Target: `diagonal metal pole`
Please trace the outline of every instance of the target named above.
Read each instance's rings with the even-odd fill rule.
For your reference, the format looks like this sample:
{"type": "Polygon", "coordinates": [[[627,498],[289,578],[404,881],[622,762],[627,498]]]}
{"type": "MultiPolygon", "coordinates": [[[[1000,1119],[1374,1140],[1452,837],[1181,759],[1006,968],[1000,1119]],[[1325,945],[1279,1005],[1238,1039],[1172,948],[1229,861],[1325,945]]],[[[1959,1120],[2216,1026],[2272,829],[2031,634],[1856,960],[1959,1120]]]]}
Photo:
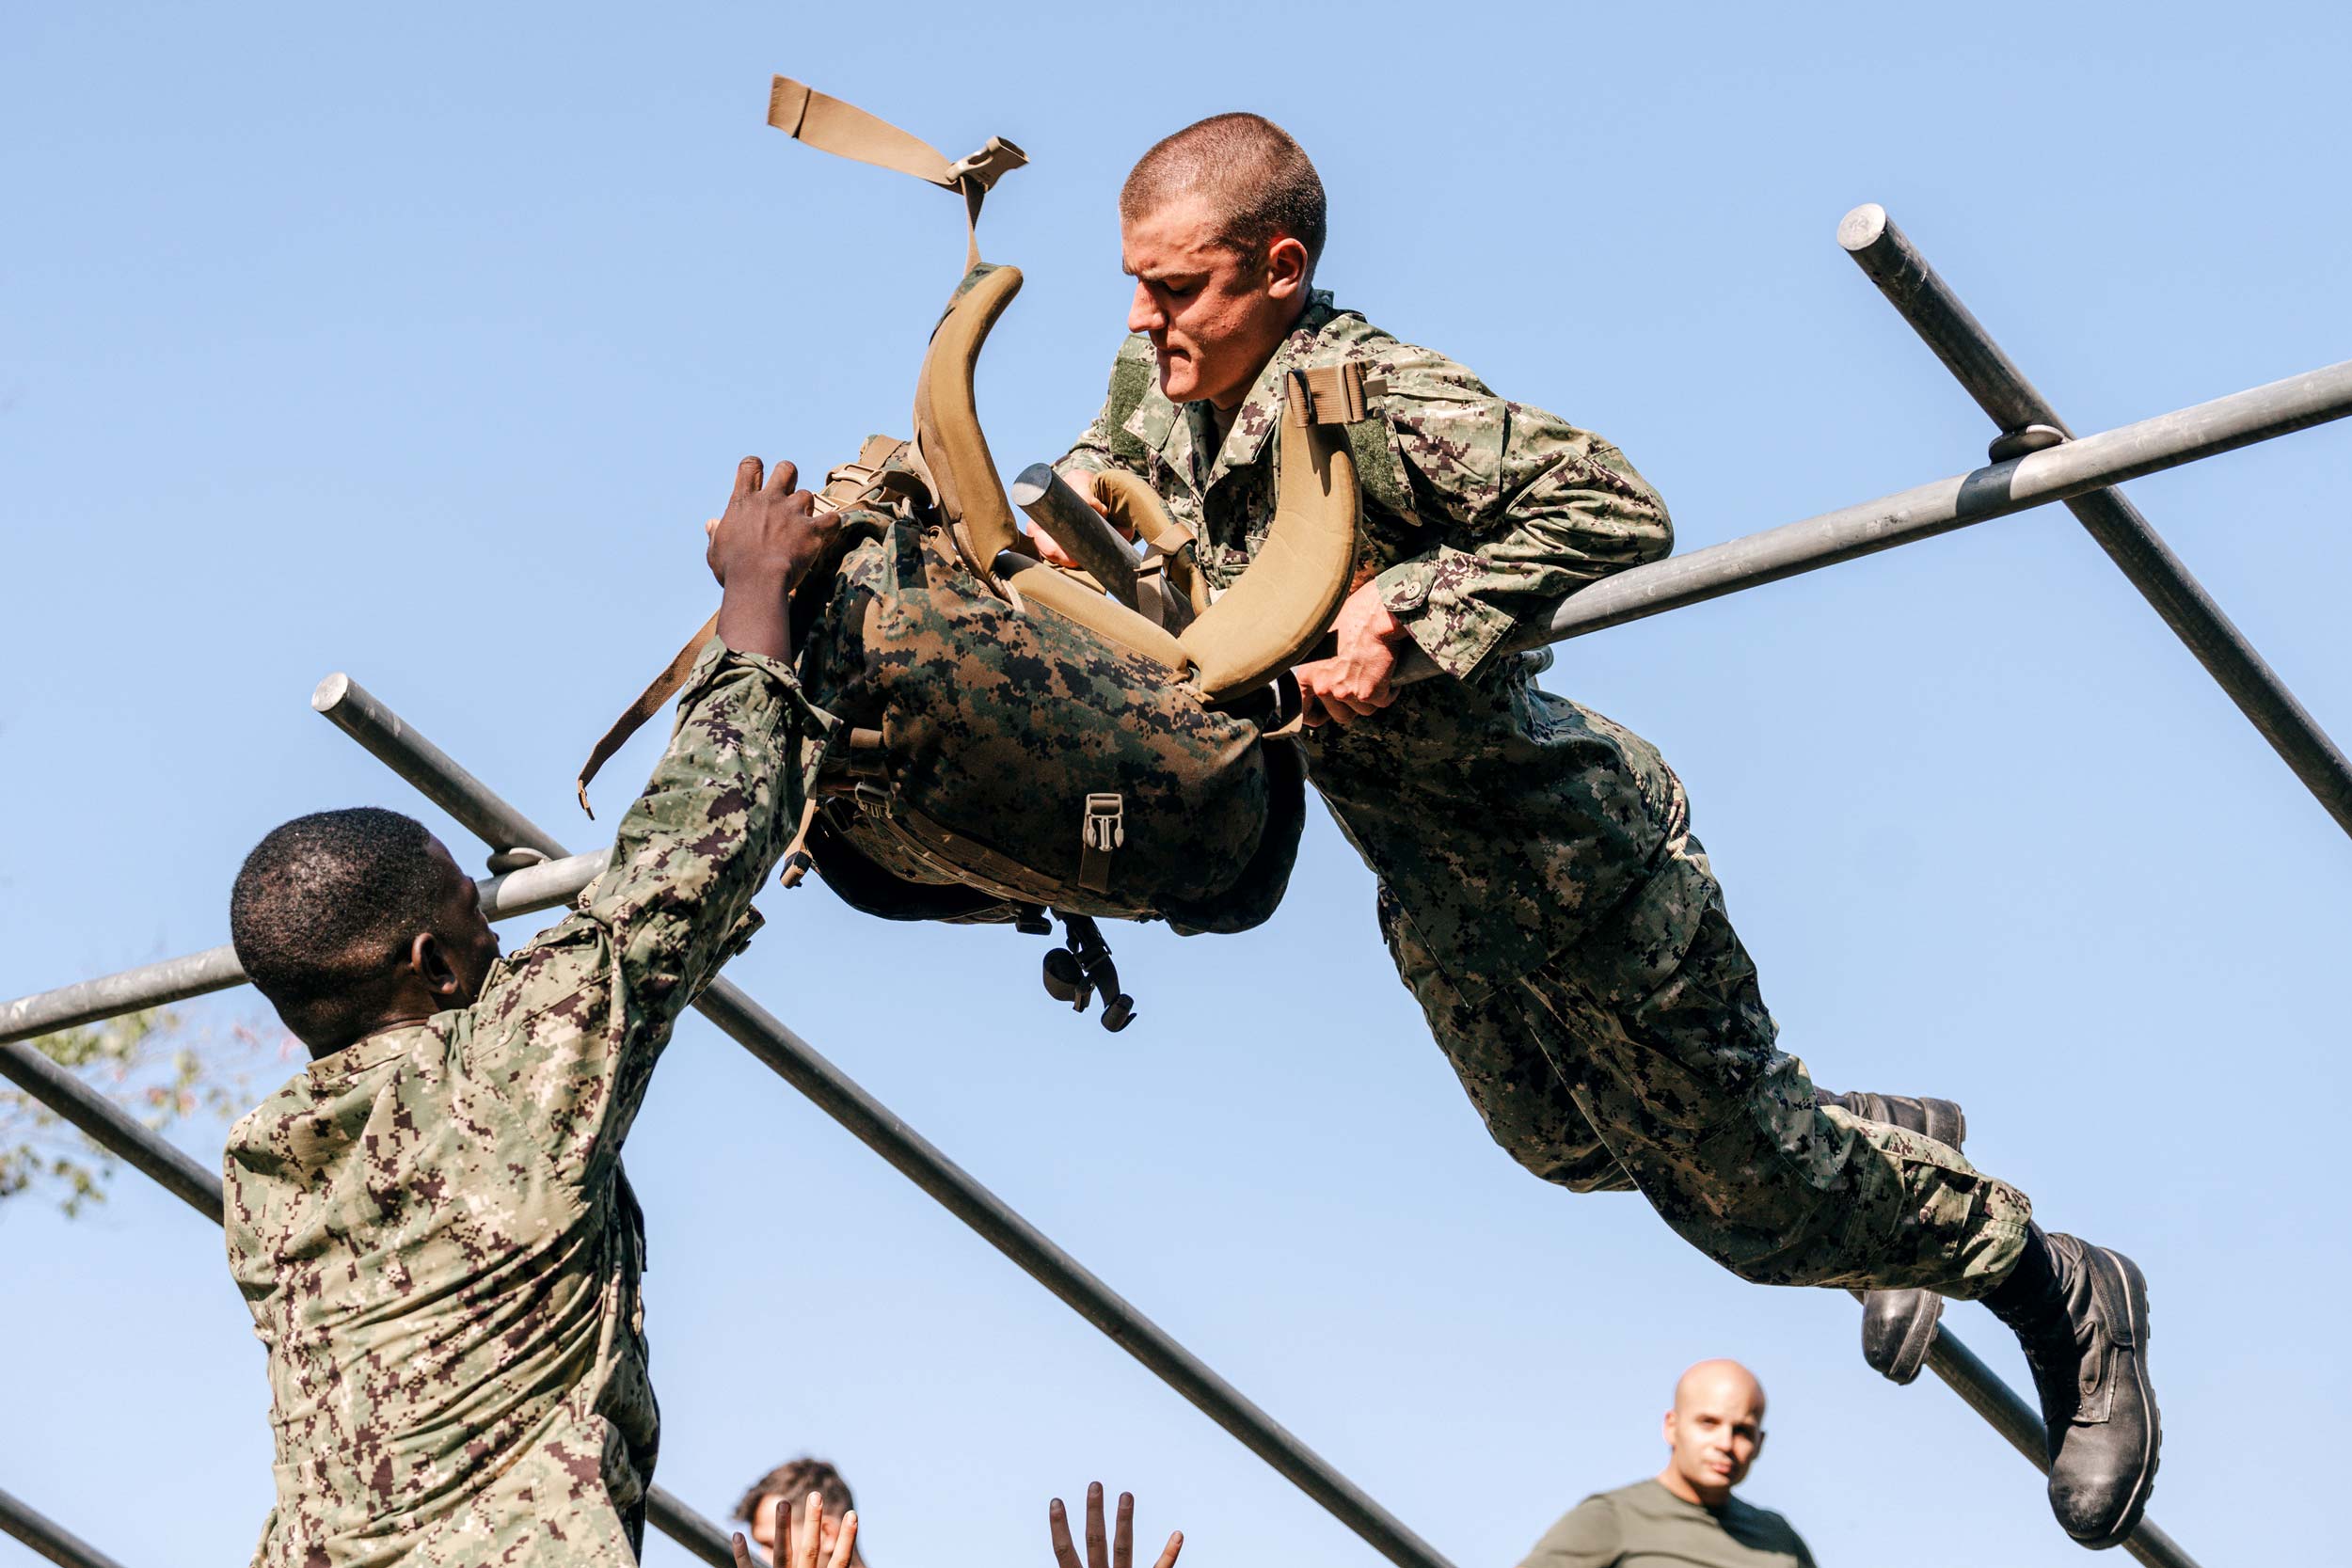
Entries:
{"type": "MultiPolygon", "coordinates": [[[[2049,1472],[2045,1426],[2036,1410],[1946,1326],[1939,1323],[1928,1353],[1927,1365],[1969,1406],[2043,1474],[2049,1472]]],[[[2146,1516],[2121,1545],[2128,1555],[2152,1568],[2200,1568],[2195,1560],[2146,1516]]],[[[1851,1292],[1860,1301],[1864,1292],[1851,1292]]]]}
{"type": "MultiPolygon", "coordinates": [[[[2352,832],[2352,764],[2126,497],[2111,487],[2075,496],[2065,504],[2344,832],[2352,832]]],[[[1867,203],[1850,212],[1839,225],[1837,241],[1997,426],[1996,453],[2034,438],[2023,434],[2042,426],[2043,440],[2072,439],[2066,424],[1879,204],[1867,203]]]]}
{"type": "MultiPolygon", "coordinates": [[[[1453,1568],[1444,1557],[848,1076],[733,983],[721,976],[707,988],[695,1007],[865,1144],[1399,1568],[1453,1568]]],[[[491,847],[564,854],[559,842],[451,759],[358,683],[339,673],[320,683],[311,705],[491,847]]]]}
{"type": "Polygon", "coordinates": [[[64,1568],[123,1568],[118,1560],[93,1547],[4,1490],[0,1490],[0,1530],[26,1544],[37,1554],[64,1568]]]}

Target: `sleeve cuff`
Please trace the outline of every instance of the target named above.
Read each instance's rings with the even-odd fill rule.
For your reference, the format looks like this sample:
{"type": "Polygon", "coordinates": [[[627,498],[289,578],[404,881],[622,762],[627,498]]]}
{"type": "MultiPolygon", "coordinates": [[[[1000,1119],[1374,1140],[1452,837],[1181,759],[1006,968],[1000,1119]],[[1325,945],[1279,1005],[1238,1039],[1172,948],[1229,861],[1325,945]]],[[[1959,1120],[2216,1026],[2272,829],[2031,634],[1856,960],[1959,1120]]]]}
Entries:
{"type": "Polygon", "coordinates": [[[1392,565],[1374,579],[1384,607],[1398,619],[1412,639],[1441,670],[1457,678],[1467,678],[1479,668],[1514,626],[1511,615],[1476,598],[1475,587],[1489,568],[1474,555],[1442,546],[1437,552],[1392,565]]]}

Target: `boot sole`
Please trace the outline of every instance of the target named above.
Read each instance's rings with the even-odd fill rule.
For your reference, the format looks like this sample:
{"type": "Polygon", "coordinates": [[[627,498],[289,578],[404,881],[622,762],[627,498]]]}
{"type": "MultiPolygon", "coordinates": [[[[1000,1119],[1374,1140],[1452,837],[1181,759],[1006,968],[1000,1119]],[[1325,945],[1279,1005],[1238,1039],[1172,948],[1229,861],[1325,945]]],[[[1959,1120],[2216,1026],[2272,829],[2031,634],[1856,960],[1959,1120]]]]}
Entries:
{"type": "Polygon", "coordinates": [[[2118,1265],[2125,1280],[2127,1305],[2134,1335],[2135,1353],[2131,1357],[2134,1384],[2147,1412],[2145,1463],[2133,1495],[2116,1527],[2097,1537],[2073,1537],[2080,1544],[2092,1549],[2106,1549],[2122,1544],[2138,1527],[2147,1507],[2160,1462],[2162,1433],[2160,1415],[2147,1370],[2147,1353],[2152,1331],[2144,1275],[2131,1259],[2110,1249],[2099,1248],[2105,1256],[2118,1265]]]}
{"type": "MultiPolygon", "coordinates": [[[[1883,1367],[1872,1361],[1873,1369],[1897,1386],[1909,1386],[1918,1378],[1939,1330],[1944,1298],[1932,1292],[1923,1292],[1927,1305],[1919,1308],[1895,1356],[1883,1367]]],[[[1947,1100],[1920,1097],[1918,1101],[1925,1120],[1924,1135],[1959,1151],[1966,1136],[1966,1117],[1960,1104],[1947,1100]]]]}
{"type": "Polygon", "coordinates": [[[1917,1379],[1939,1331],[1944,1298],[1932,1291],[1920,1291],[1927,1304],[1918,1309],[1896,1354],[1888,1365],[1877,1369],[1883,1376],[1899,1386],[1909,1386],[1917,1379]]]}

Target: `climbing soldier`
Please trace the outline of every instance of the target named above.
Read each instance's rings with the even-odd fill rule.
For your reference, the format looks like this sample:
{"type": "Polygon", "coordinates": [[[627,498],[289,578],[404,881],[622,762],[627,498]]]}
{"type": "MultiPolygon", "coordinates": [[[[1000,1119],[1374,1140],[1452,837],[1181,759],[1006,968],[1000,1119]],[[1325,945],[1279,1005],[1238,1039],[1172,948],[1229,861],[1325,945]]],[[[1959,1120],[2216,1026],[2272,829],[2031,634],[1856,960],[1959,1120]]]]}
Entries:
{"type": "Polygon", "coordinates": [[[618,830],[609,865],[564,920],[503,959],[465,872],[413,819],[370,807],[313,815],[277,828],[247,857],[231,893],[237,958],[314,1061],[232,1130],[225,1161],[230,1262],[268,1355],[278,1495],[255,1560],[257,1568],[635,1564],[659,1433],[642,1329],[643,1221],[621,1167],[621,1148],[675,1020],[756,926],[749,901],[792,835],[825,720],[805,701],[787,661],[787,594],[838,530],[839,514],[816,514],[791,466],[745,459],[707,554],[723,592],[717,631],[685,687],[669,749],[618,830]]]}
{"type": "Polygon", "coordinates": [[[1538,409],[1497,397],[1462,365],[1389,336],[1311,286],[1325,234],[1325,194],[1311,162],[1286,133],[1256,115],[1224,114],[1185,128],[1150,149],[1125,181],[1120,203],[1123,261],[1136,291],[1104,408],[1057,467],[1085,493],[1096,470],[1141,474],[1195,540],[1198,569],[1219,589],[1235,580],[1263,542],[1272,507],[1276,433],[1288,372],[1354,362],[1376,391],[1347,436],[1364,499],[1356,585],[1339,611],[1331,653],[1299,667],[1309,775],[1379,881],[1378,918],[1394,962],[1497,1141],[1533,1173],[1576,1191],[1636,1188],[1692,1243],[1753,1282],[1868,1288],[1866,1349],[1883,1372],[1908,1381],[1928,1351],[1942,1296],[1980,1299],[2021,1337],[2050,1429],[2051,1503],[2069,1534],[2092,1547],[2116,1544],[2140,1518],[2156,1465],[2159,1423],[2145,1368],[2148,1311],[2140,1272],[2123,1256],[2035,1227],[2023,1193],[1973,1168],[1959,1150],[1960,1113],[1947,1101],[1820,1093],[1776,1034],[1672,771],[1645,740],[1533,683],[1550,657],[1503,651],[1582,586],[1671,549],[1665,508],[1618,449],[1538,409]],[[1416,646],[1450,678],[1398,689],[1391,676],[1416,646]]]}

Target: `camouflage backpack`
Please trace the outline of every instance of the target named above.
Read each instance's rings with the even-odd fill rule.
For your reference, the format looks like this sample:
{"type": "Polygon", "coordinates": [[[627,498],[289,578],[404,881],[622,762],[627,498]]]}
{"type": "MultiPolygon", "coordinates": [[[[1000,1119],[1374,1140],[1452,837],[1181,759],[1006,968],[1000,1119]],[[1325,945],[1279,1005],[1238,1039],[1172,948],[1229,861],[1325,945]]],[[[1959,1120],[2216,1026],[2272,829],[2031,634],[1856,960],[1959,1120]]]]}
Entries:
{"type": "MultiPolygon", "coordinates": [[[[1071,942],[1047,958],[1047,989],[1081,1008],[1100,990],[1109,1028],[1133,1017],[1094,920],[1163,918],[1185,933],[1243,931],[1266,920],[1282,897],[1304,822],[1303,773],[1275,682],[1326,633],[1349,585],[1359,504],[1345,425],[1366,419],[1367,388],[1353,366],[1299,373],[1288,390],[1278,451],[1278,511],[1258,564],[1214,602],[1191,565],[1191,538],[1138,479],[1098,474],[1098,499],[1152,546],[1136,569],[1153,592],[1046,565],[1018,530],[976,415],[973,371],[989,332],[1022,283],[1018,269],[981,263],[973,240],[964,276],[931,339],[917,383],[912,442],[878,436],[830,476],[818,504],[851,513],[835,566],[812,573],[795,593],[795,660],[808,696],[840,721],[782,878],[788,886],[812,868],[850,906],[885,918],[1012,923],[1045,932],[1049,910],[1065,921],[1071,942]]],[[[778,76],[770,122],[819,149],[901,170],[962,194],[971,222],[988,187],[1025,155],[1000,138],[959,164],[873,117],[778,76]]],[[[628,736],[669,701],[715,627],[715,616],[596,748],[580,787],[628,736]]]]}

